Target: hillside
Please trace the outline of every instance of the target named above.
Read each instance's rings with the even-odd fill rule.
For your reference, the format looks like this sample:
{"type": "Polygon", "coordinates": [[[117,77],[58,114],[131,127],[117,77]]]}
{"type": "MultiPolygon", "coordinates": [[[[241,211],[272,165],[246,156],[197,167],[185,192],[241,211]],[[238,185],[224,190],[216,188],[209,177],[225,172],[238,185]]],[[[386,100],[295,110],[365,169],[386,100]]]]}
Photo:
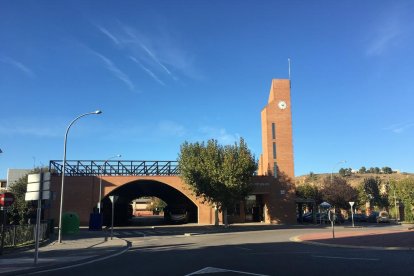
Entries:
{"type": "MultiPolygon", "coordinates": [[[[345,177],[345,178],[350,185],[354,187],[358,186],[365,178],[374,177],[378,177],[384,182],[394,179],[399,180],[410,177],[414,177],[414,173],[400,173],[386,174],[382,174],[364,173],[366,174],[353,173],[352,175],[345,177]]],[[[322,184],[324,178],[332,176],[329,172],[324,174],[313,174],[313,177],[311,178],[307,175],[299,176],[295,177],[295,183],[297,186],[305,183],[306,182],[314,184],[318,186],[322,184]]],[[[333,176],[339,176],[339,173],[334,173],[333,176]]]]}

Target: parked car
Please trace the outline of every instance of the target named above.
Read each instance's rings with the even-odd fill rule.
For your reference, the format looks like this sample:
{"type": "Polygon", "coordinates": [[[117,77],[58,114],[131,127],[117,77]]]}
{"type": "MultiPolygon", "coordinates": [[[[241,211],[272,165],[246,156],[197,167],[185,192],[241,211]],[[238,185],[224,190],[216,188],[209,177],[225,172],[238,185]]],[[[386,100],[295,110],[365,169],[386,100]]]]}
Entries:
{"type": "Polygon", "coordinates": [[[386,211],[381,211],[376,219],[376,222],[379,223],[388,223],[390,222],[389,215],[386,211]]]}
{"type": "Polygon", "coordinates": [[[377,217],[379,216],[379,213],[375,211],[373,211],[367,218],[367,222],[374,223],[378,222],[377,221],[377,217]]]}
{"type": "MultiPolygon", "coordinates": [[[[367,222],[367,216],[364,214],[353,214],[354,222],[367,222]]],[[[348,221],[352,222],[350,221],[352,221],[352,216],[349,216],[348,221]]]]}
{"type": "Polygon", "coordinates": [[[188,221],[189,216],[187,210],[184,206],[176,205],[178,206],[168,206],[164,208],[164,220],[168,223],[180,224],[187,223],[188,221]]]}
{"type": "MultiPolygon", "coordinates": [[[[326,224],[331,223],[330,221],[327,213],[315,213],[316,223],[324,223],[326,224]]],[[[309,223],[313,223],[313,213],[311,212],[307,213],[305,213],[302,218],[303,220],[303,222],[309,223]]],[[[345,220],[341,213],[337,213],[335,217],[335,223],[343,223],[345,220]]]]}

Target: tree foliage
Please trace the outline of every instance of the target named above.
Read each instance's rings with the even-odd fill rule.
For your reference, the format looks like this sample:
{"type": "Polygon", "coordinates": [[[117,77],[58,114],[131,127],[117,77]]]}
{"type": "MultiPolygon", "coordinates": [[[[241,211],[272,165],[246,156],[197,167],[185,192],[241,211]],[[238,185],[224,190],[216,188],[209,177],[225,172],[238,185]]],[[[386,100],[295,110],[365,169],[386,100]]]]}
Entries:
{"type": "Polygon", "coordinates": [[[344,177],[352,175],[352,169],[350,168],[342,168],[338,170],[340,171],[339,172],[340,176],[344,177]]]}
{"type": "Polygon", "coordinates": [[[367,170],[365,166],[362,166],[359,170],[358,172],[361,174],[363,174],[367,173],[367,170]]]}
{"type": "Polygon", "coordinates": [[[333,206],[345,209],[349,209],[349,201],[356,201],[358,196],[357,190],[347,183],[346,179],[339,177],[335,176],[331,178],[329,176],[323,180],[323,184],[321,192],[323,200],[328,202],[333,206]]]}
{"type": "Polygon", "coordinates": [[[391,168],[386,166],[387,167],[384,167],[382,168],[382,172],[385,174],[392,174],[393,172],[391,168]]]}
{"type": "Polygon", "coordinates": [[[296,187],[296,196],[300,198],[307,199],[313,199],[318,204],[322,202],[322,197],[320,192],[317,186],[307,183],[304,184],[296,187]]]}
{"type": "Polygon", "coordinates": [[[210,140],[206,143],[202,142],[190,143],[186,142],[181,145],[180,152],[178,160],[179,164],[180,173],[186,183],[197,197],[201,197],[206,201],[214,204],[221,209],[225,209],[242,200],[247,196],[251,189],[250,182],[251,178],[257,170],[257,164],[245,141],[241,138],[238,144],[223,146],[219,145],[216,140],[210,140]]]}
{"type": "Polygon", "coordinates": [[[398,201],[399,201],[403,204],[404,208],[405,220],[413,222],[414,220],[414,178],[406,178],[398,181],[391,181],[390,186],[390,193],[388,198],[390,202],[394,202],[394,197],[393,199],[394,194],[394,190],[396,195],[398,201]]]}
{"type": "MultiPolygon", "coordinates": [[[[35,215],[34,212],[35,206],[38,202],[25,201],[25,194],[27,190],[27,182],[28,174],[39,173],[41,169],[36,167],[34,170],[20,178],[14,183],[9,187],[9,191],[13,194],[15,198],[14,202],[8,209],[8,217],[11,224],[26,224],[29,217],[35,215]]],[[[43,169],[43,172],[47,171],[47,169],[43,169]]]]}
{"type": "Polygon", "coordinates": [[[381,183],[381,179],[377,177],[376,178],[370,177],[369,178],[365,178],[358,188],[359,200],[361,204],[368,202],[372,205],[381,206],[382,206],[382,202],[380,193],[379,191],[381,183]]]}

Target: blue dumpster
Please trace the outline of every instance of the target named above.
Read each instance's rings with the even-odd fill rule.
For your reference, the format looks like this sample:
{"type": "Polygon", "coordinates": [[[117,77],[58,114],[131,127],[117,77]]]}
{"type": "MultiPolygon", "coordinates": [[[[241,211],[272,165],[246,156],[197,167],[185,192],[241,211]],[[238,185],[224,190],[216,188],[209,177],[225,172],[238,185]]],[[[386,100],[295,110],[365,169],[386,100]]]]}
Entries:
{"type": "Polygon", "coordinates": [[[89,230],[92,231],[98,231],[102,230],[102,214],[98,213],[91,213],[90,215],[89,226],[89,230]]]}

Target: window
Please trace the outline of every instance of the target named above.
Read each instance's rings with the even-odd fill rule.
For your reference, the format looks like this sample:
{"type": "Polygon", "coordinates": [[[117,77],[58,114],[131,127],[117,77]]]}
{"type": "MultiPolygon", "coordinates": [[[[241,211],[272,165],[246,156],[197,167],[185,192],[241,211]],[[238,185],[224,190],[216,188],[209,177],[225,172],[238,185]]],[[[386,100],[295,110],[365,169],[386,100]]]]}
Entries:
{"type": "Polygon", "coordinates": [[[273,159],[276,159],[276,144],[277,143],[273,142],[273,159]]]}
{"type": "Polygon", "coordinates": [[[272,123],[272,139],[276,139],[276,127],[275,123],[272,123]]]}

